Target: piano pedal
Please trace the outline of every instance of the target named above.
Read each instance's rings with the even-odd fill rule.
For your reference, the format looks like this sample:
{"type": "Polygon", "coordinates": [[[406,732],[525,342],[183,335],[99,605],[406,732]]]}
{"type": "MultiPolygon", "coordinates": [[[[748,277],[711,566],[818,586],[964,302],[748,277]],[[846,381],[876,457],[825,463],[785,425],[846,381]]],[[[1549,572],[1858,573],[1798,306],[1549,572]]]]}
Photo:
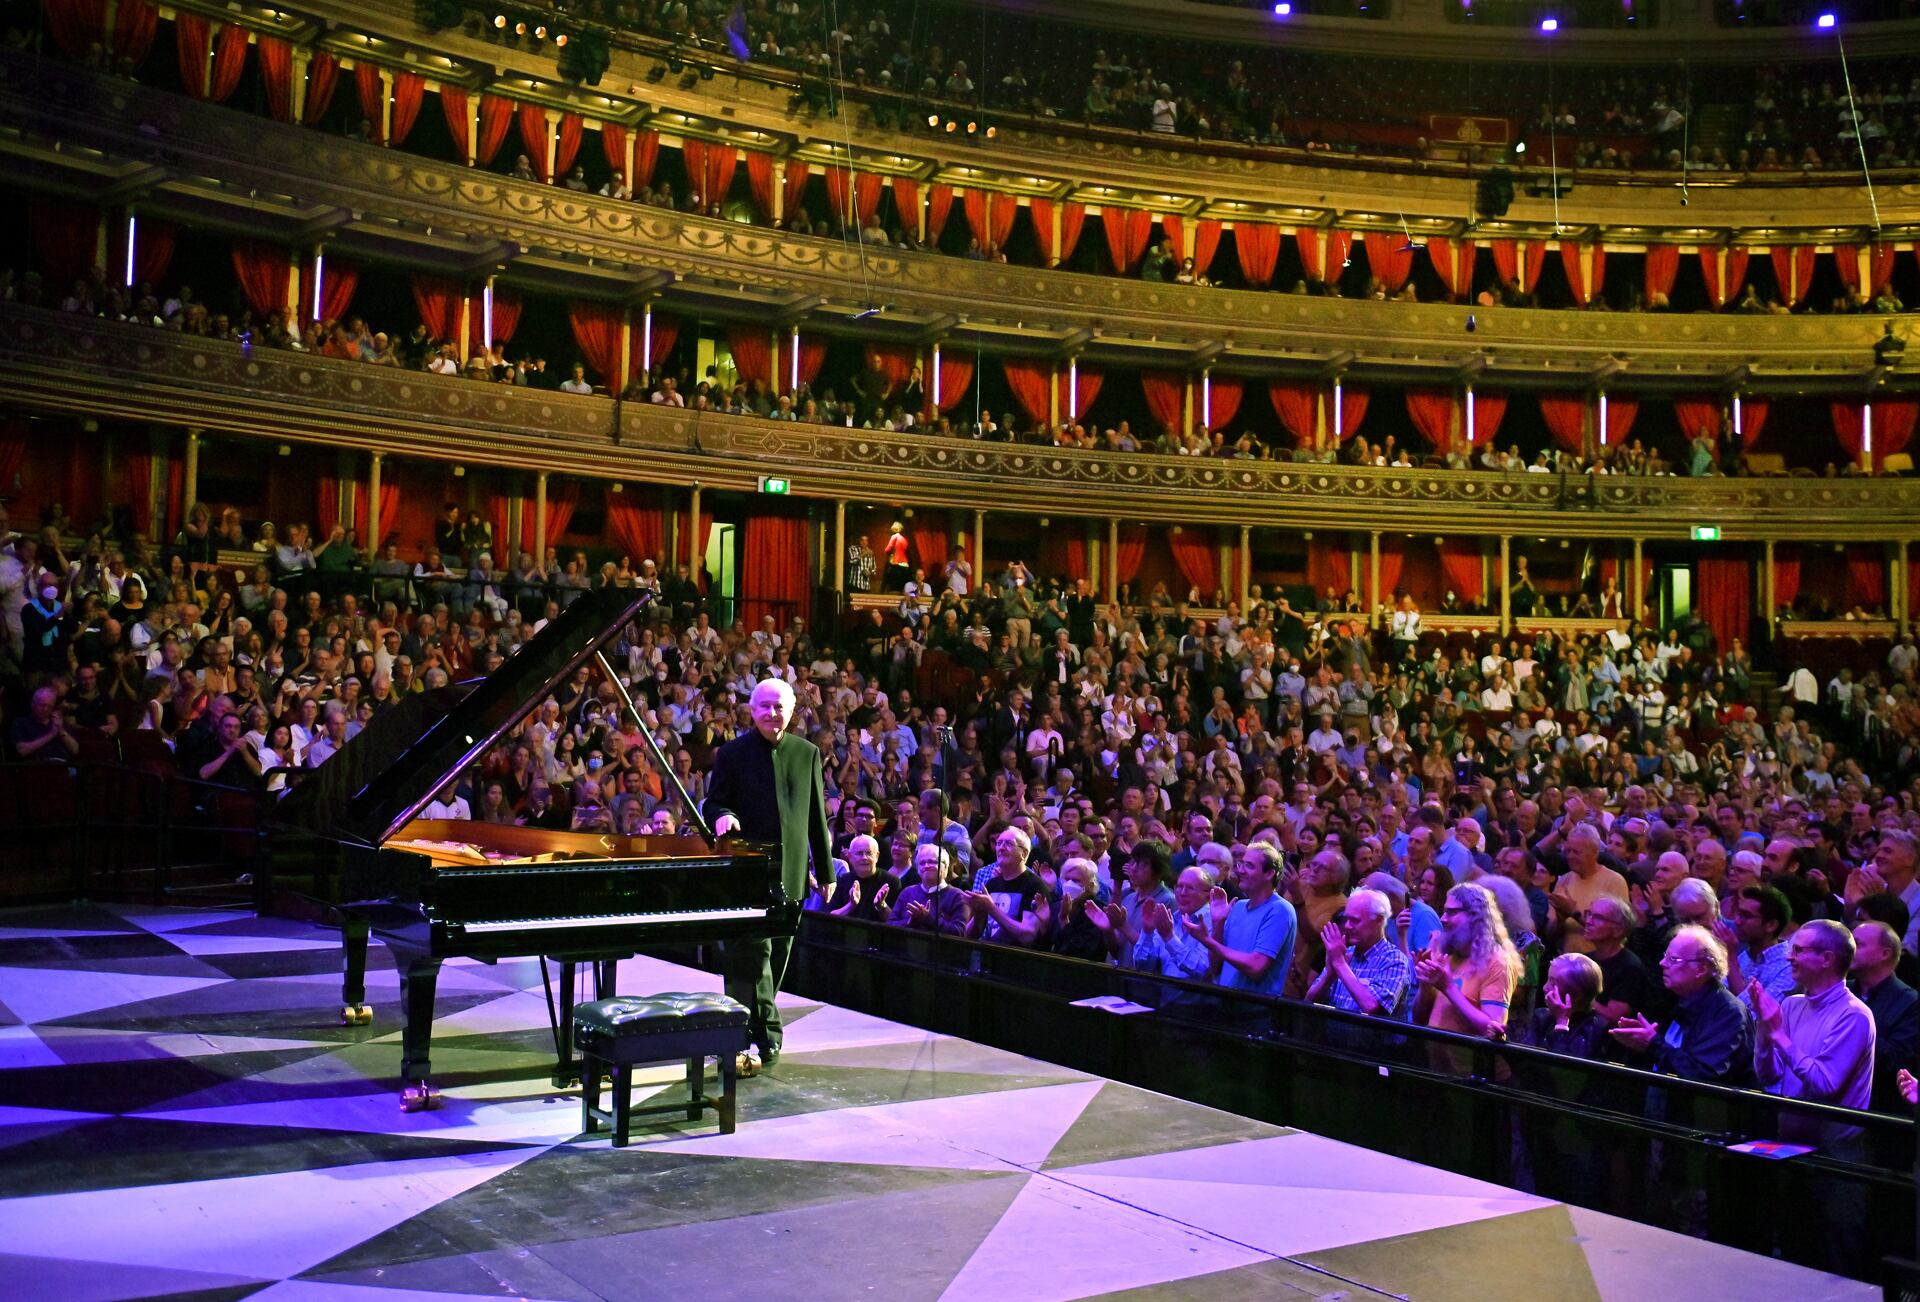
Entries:
{"type": "Polygon", "coordinates": [[[401,1092],[400,1101],[403,1112],[412,1113],[438,1108],[441,1101],[441,1093],[427,1082],[421,1081],[406,1085],[401,1092]]]}
{"type": "Polygon", "coordinates": [[[373,1018],[372,1008],[366,1004],[352,1005],[343,1005],[341,1013],[341,1024],[345,1026],[358,1026],[371,1025],[373,1018]]]}

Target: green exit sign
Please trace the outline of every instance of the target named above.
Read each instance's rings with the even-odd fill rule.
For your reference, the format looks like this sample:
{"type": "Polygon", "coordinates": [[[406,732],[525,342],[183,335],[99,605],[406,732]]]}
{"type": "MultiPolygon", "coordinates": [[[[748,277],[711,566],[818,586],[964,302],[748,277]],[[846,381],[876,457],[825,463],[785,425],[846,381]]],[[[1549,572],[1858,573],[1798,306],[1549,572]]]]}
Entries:
{"type": "Polygon", "coordinates": [[[1708,525],[1694,525],[1691,529],[1691,536],[1693,541],[1719,541],[1721,537],[1721,531],[1718,526],[1708,525]]]}
{"type": "Polygon", "coordinates": [[[759,491],[766,494],[781,495],[789,494],[791,489],[791,483],[789,479],[783,477],[763,476],[759,480],[759,491]]]}

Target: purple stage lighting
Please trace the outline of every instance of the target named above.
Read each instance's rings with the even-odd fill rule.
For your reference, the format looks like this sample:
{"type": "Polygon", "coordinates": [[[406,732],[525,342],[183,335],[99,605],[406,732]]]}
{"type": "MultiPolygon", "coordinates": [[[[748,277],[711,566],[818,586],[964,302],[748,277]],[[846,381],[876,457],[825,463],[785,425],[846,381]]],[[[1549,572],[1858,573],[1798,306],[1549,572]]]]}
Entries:
{"type": "Polygon", "coordinates": [[[1286,0],[1281,0],[1281,3],[1274,3],[1273,10],[1274,15],[1283,17],[1290,16],[1292,9],[1292,5],[1286,0]]]}
{"type": "Polygon", "coordinates": [[[1816,27],[1822,30],[1833,29],[1836,25],[1836,15],[1829,12],[1820,15],[1816,22],[1816,27]]]}
{"type": "Polygon", "coordinates": [[[1551,17],[1547,17],[1542,20],[1540,24],[1540,31],[1548,33],[1556,32],[1559,26],[1557,18],[1551,17]]]}

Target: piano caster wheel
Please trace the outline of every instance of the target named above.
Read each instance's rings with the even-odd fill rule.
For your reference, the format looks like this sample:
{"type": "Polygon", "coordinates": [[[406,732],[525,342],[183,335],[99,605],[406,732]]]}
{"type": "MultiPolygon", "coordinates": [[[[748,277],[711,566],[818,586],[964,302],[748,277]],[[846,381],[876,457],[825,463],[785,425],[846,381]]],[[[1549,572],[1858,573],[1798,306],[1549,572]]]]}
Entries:
{"type": "Polygon", "coordinates": [[[400,1099],[403,1112],[411,1113],[435,1109],[440,1105],[441,1094],[426,1081],[411,1083],[402,1089],[400,1099]]]}
{"type": "Polygon", "coordinates": [[[346,1026],[371,1025],[373,1018],[373,1013],[371,1007],[365,1004],[343,1006],[341,1014],[341,1024],[346,1026]]]}

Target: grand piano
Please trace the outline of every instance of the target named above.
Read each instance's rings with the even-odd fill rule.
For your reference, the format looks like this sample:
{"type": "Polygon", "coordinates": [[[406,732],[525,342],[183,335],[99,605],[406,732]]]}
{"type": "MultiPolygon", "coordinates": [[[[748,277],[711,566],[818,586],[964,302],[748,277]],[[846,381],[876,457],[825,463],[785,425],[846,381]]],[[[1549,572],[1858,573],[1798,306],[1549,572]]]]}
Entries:
{"type": "Polygon", "coordinates": [[[591,964],[598,998],[611,995],[616,960],[654,946],[792,934],[800,905],[783,894],[778,859],[748,842],[717,845],[696,810],[686,837],[634,837],[422,819],[418,812],[581,667],[597,664],[623,691],[604,651],[648,603],[648,594],[608,588],[582,595],[488,677],[421,692],[379,713],[353,740],[278,803],[268,827],[266,869],[258,881],[262,911],[318,914],[341,926],[344,954],[343,1021],[370,1022],[364,980],[369,936],[383,940],[394,957],[401,986],[403,1107],[433,1107],[429,1052],[438,972],[444,959],[552,956],[561,962],[555,1082],[562,1085],[575,1071],[568,1036],[575,964],[591,964]]]}

